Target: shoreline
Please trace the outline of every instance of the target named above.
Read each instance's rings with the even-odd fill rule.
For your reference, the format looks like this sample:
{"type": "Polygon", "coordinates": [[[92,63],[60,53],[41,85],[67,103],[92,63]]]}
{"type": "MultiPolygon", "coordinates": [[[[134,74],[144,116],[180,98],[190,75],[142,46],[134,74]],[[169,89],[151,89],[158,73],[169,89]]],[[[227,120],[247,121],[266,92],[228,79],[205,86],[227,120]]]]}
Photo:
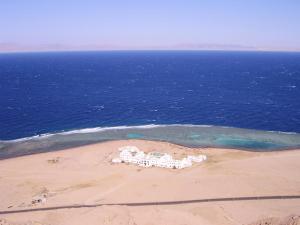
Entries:
{"type": "Polygon", "coordinates": [[[204,150],[206,149],[223,150],[240,151],[260,153],[272,152],[291,151],[296,151],[300,149],[300,147],[289,147],[277,149],[255,149],[241,148],[229,147],[207,146],[203,146],[199,147],[195,146],[188,146],[180,144],[170,142],[162,140],[156,140],[136,139],[120,139],[116,140],[107,140],[99,141],[91,143],[74,144],[67,145],[63,147],[60,146],[47,148],[47,149],[36,150],[36,149],[29,150],[29,152],[18,152],[14,154],[10,155],[1,155],[1,153],[3,154],[2,150],[0,145],[0,162],[2,160],[10,159],[27,156],[52,152],[57,152],[62,151],[79,148],[91,146],[99,144],[103,144],[111,142],[117,142],[121,141],[122,142],[131,141],[135,141],[156,142],[167,143],[183,147],[183,148],[196,149],[200,149],[204,150]]]}
{"type": "Polygon", "coordinates": [[[43,133],[37,134],[30,136],[21,137],[13,139],[0,139],[0,143],[9,143],[20,142],[24,141],[50,137],[56,135],[82,134],[87,134],[96,133],[100,131],[114,130],[135,129],[147,129],[151,128],[172,127],[182,126],[185,127],[212,128],[233,129],[242,130],[246,130],[254,132],[268,133],[288,135],[300,135],[300,133],[295,131],[268,130],[248,128],[237,127],[231,126],[213,125],[203,124],[180,124],[173,123],[175,124],[152,124],[130,125],[108,126],[98,126],[94,127],[73,129],[67,130],[63,130],[43,133]]]}
{"type": "Polygon", "coordinates": [[[300,148],[300,134],[296,133],[291,133],[251,130],[247,129],[228,127],[223,127],[204,125],[183,125],[178,124],[168,125],[153,125],[129,126],[88,128],[79,130],[75,130],[57,133],[51,133],[22,139],[7,141],[0,141],[0,159],[10,158],[37,153],[48,152],[83,146],[90,144],[100,143],[109,141],[120,140],[132,140],[136,139],[140,140],[161,141],[168,142],[186,147],[199,148],[216,148],[239,149],[246,151],[260,152],[269,151],[279,151],[296,149],[300,148]]]}
{"type": "Polygon", "coordinates": [[[257,221],[273,218],[281,220],[292,215],[299,215],[300,207],[300,163],[300,149],[295,150],[264,152],[252,152],[241,150],[206,148],[190,148],[166,142],[135,140],[110,141],[57,151],[0,160],[0,190],[2,194],[0,204],[0,220],[5,218],[6,224],[27,224],[31,221],[36,221],[40,224],[79,224],[83,221],[88,224],[145,224],[150,221],[157,225],[176,224],[200,224],[215,225],[251,224],[257,221]],[[112,164],[110,160],[118,154],[118,146],[133,145],[146,152],[157,151],[168,153],[179,158],[186,154],[204,154],[208,156],[208,160],[184,169],[178,170],[154,167],[146,168],[124,164],[112,164]],[[45,202],[31,203],[39,195],[45,195],[45,202]]]}
{"type": "Polygon", "coordinates": [[[20,157],[46,153],[51,152],[64,151],[66,150],[79,148],[88,146],[92,145],[108,143],[108,142],[129,141],[144,141],[155,142],[168,143],[180,146],[184,148],[197,149],[211,149],[222,150],[227,149],[225,150],[240,151],[261,153],[266,152],[271,152],[292,151],[299,150],[300,148],[300,147],[289,147],[277,149],[254,149],[229,147],[207,146],[189,146],[181,144],[174,143],[162,140],[157,140],[135,139],[119,139],[117,140],[109,140],[97,141],[90,143],[72,144],[64,146],[56,146],[45,149],[37,149],[27,150],[27,152],[16,152],[14,156],[14,154],[10,155],[1,155],[1,153],[3,154],[2,150],[0,145],[0,162],[2,160],[3,160],[20,157]]]}

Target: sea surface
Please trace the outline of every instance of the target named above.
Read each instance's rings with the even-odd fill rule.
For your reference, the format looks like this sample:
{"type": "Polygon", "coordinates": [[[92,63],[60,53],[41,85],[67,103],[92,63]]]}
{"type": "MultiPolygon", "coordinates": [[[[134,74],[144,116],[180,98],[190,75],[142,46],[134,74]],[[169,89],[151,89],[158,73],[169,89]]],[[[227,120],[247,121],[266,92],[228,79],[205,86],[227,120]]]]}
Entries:
{"type": "Polygon", "coordinates": [[[251,150],[274,150],[300,147],[300,53],[266,52],[183,51],[104,51],[98,52],[7,53],[0,54],[0,157],[5,158],[10,156],[26,154],[106,140],[125,139],[144,139],[168,141],[179,144],[191,146],[209,146],[239,148],[251,150]]]}

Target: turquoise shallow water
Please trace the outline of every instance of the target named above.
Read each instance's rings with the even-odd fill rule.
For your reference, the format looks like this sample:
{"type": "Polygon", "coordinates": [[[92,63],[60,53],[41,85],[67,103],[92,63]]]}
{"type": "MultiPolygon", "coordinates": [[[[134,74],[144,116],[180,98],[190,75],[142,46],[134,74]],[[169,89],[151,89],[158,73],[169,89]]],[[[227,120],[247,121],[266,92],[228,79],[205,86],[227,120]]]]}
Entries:
{"type": "Polygon", "coordinates": [[[0,157],[1,159],[42,152],[53,151],[63,149],[69,147],[79,146],[92,143],[111,140],[140,139],[148,140],[165,141],[189,147],[208,147],[231,148],[236,148],[251,151],[269,151],[300,148],[300,134],[296,133],[290,133],[254,130],[226,127],[198,125],[144,125],[140,126],[125,127],[127,126],[100,128],[102,127],[77,130],[51,134],[47,134],[28,138],[24,138],[11,141],[0,141],[0,157]]]}

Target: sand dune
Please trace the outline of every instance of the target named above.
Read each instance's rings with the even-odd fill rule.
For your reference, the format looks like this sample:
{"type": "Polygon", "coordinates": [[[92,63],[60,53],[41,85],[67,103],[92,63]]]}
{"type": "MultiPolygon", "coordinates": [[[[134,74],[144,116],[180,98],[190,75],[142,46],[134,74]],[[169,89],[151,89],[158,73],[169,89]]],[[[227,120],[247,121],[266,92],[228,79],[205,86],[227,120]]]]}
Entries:
{"type": "Polygon", "coordinates": [[[193,149],[162,142],[131,140],[129,141],[116,141],[97,144],[60,151],[15,158],[0,161],[0,224],[70,224],[74,225],[79,224],[190,224],[216,225],[251,224],[299,224],[300,200],[300,150],[278,152],[258,153],[225,149],[193,149]],[[208,155],[208,160],[201,164],[197,164],[192,167],[181,170],[176,170],[160,168],[143,168],[132,165],[118,164],[111,164],[111,159],[118,154],[117,148],[125,145],[135,145],[146,152],[156,150],[168,152],[176,157],[180,158],[188,153],[203,154],[208,155]]]}

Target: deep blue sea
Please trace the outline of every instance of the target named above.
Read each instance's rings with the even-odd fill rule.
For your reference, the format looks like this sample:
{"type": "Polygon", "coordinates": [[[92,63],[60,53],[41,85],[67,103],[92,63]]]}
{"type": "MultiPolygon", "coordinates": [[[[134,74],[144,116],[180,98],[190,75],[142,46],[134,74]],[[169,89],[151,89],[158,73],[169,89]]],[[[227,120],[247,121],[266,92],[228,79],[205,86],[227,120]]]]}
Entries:
{"type": "MultiPolygon", "coordinates": [[[[199,129],[210,129],[198,133],[189,134],[189,138],[203,140],[202,132],[206,133],[224,127],[255,129],[246,131],[257,135],[257,130],[289,132],[293,137],[294,145],[300,145],[299,135],[293,133],[300,133],[300,53],[258,52],[188,51],[109,51],[101,52],[16,53],[0,54],[0,140],[11,140],[43,134],[68,132],[68,134],[86,128],[95,128],[94,130],[88,129],[79,132],[97,134],[100,140],[103,132],[98,132],[101,127],[130,126],[157,124],[163,125],[176,124],[188,131],[189,127],[183,124],[202,125],[199,129]]],[[[123,134],[129,138],[148,138],[138,132],[123,134]]],[[[222,141],[221,146],[243,147],[243,138],[238,136],[238,144],[242,138],[241,144],[236,145],[222,141]]],[[[167,140],[164,135],[171,135],[163,131],[160,140],[167,140]]],[[[268,132],[269,134],[281,134],[278,132],[268,132]]],[[[220,145],[216,142],[211,145],[220,145]]]]}

